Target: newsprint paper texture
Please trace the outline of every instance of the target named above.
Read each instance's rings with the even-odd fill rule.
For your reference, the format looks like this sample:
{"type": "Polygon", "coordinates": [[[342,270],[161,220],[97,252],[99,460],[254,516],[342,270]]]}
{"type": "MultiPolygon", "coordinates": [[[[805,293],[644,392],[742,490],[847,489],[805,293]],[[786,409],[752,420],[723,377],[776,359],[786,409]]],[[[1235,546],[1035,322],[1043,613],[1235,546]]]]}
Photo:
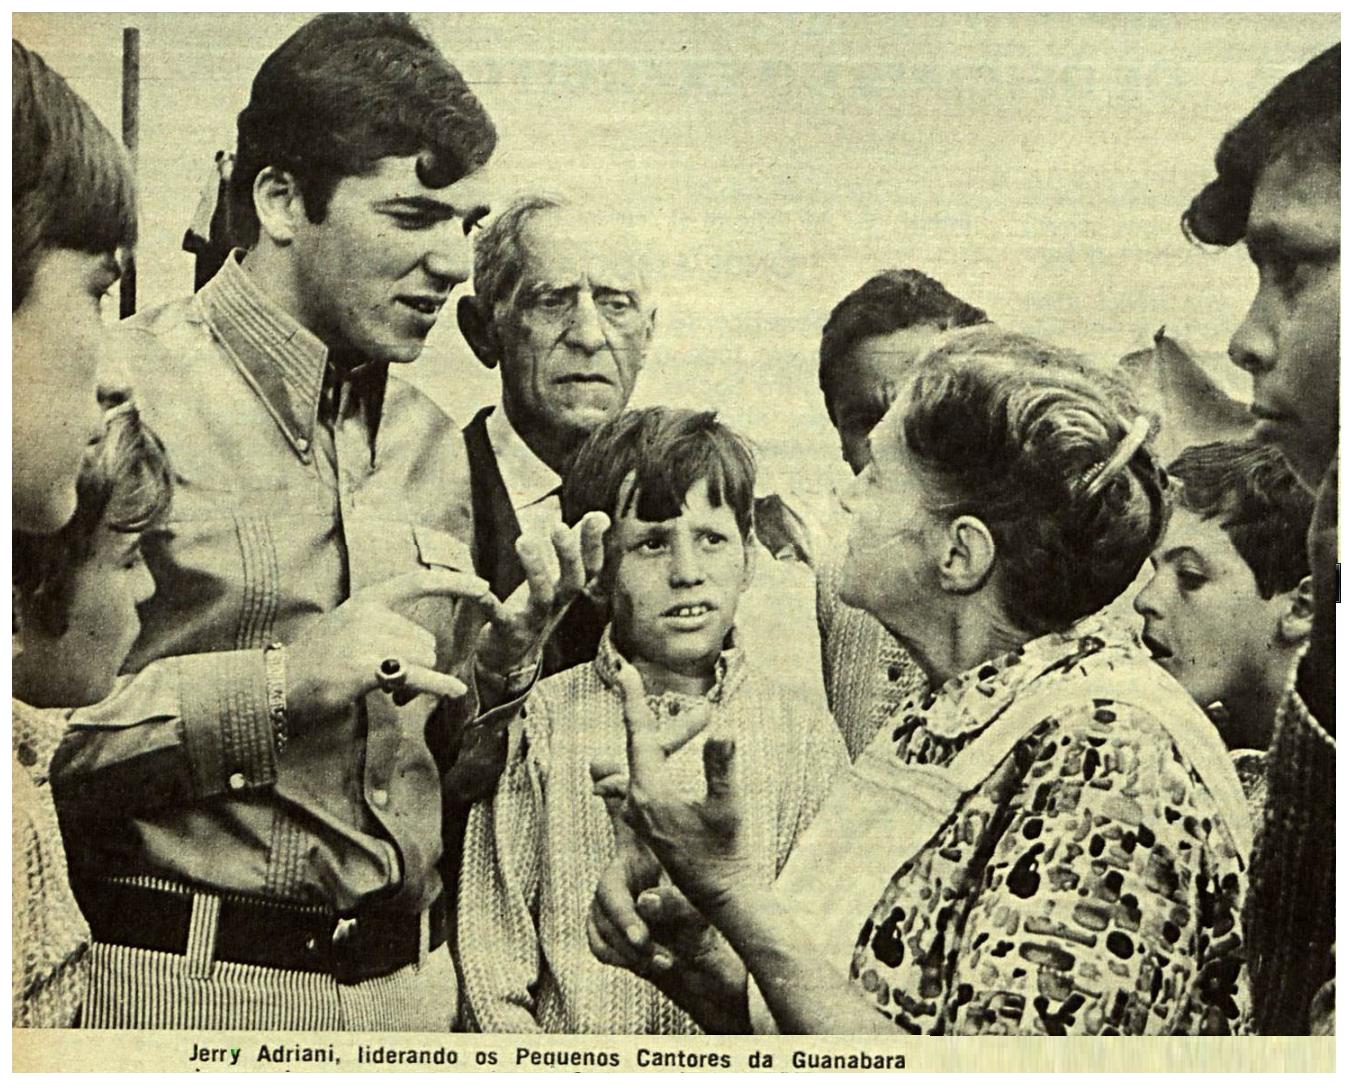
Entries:
{"type": "MultiPolygon", "coordinates": [[[[587,196],[645,253],[658,314],[651,353],[631,403],[713,408],[757,445],[761,494],[782,494],[821,529],[839,516],[834,494],[849,478],[816,380],[820,330],[835,303],[877,270],[921,268],[1001,323],[1109,362],[1154,346],[1162,328],[1230,399],[1248,403],[1248,379],[1229,365],[1224,349],[1254,290],[1254,272],[1240,247],[1212,256],[1183,240],[1178,216],[1209,177],[1217,140],[1283,76],[1340,38],[1338,15],[660,14],[425,14],[417,17],[482,100],[500,135],[486,176],[499,201],[532,188],[587,196]]],[[[914,1037],[629,1037],[220,1032],[13,1031],[13,1069],[83,1071],[717,1071],[829,1069],[1096,1071],[1333,1070],[1334,1039],[1005,1040],[914,1037]]],[[[143,310],[191,292],[195,268],[183,240],[210,217],[215,155],[234,146],[235,122],[261,61],[309,16],[296,14],[14,14],[13,34],[64,76],[114,134],[123,132],[124,30],[139,31],[136,162],[141,208],[134,305],[143,310]]],[[[768,561],[755,574],[773,587],[741,607],[758,611],[764,665],[808,700],[823,699],[810,574],[767,576],[768,561]]],[[[462,338],[449,305],[407,375],[460,425],[498,397],[498,372],[481,367],[462,338]]]]}

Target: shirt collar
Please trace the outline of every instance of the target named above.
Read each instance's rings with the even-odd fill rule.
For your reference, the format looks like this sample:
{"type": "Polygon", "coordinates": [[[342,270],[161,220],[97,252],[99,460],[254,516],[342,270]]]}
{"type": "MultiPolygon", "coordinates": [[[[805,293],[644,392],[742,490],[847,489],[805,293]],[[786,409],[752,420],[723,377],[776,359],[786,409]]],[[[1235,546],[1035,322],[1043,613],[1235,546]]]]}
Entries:
{"type": "MultiPolygon", "coordinates": [[[[657,709],[657,703],[670,703],[671,711],[686,704],[700,702],[721,703],[742,683],[747,671],[745,667],[746,656],[737,628],[732,628],[727,637],[725,647],[718,658],[715,669],[715,683],[702,698],[673,693],[648,697],[653,709],[657,709]]],[[[597,674],[607,687],[619,692],[617,663],[622,659],[612,639],[611,623],[602,634],[594,664],[597,674]]]]}
{"type": "Polygon", "coordinates": [[[561,485],[561,477],[537,457],[510,422],[501,399],[489,416],[486,425],[488,439],[513,507],[517,511],[533,505],[558,492],[561,485]]]}
{"type": "Polygon", "coordinates": [[[328,350],[325,344],[265,294],[239,263],[245,252],[236,249],[223,264],[222,269],[199,293],[202,308],[216,335],[259,396],[302,461],[310,461],[318,409],[327,369],[328,350]]]}

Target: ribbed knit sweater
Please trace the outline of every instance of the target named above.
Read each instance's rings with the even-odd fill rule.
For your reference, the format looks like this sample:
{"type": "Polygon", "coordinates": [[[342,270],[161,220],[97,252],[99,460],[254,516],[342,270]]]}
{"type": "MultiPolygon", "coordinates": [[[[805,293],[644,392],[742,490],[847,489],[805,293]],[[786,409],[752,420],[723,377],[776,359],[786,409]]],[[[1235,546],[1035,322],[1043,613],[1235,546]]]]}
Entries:
{"type": "Polygon", "coordinates": [[[14,1027],[55,1028],[76,1026],[88,981],[89,930],[69,886],[66,859],[47,776],[49,763],[64,730],[64,718],[54,712],[44,712],[12,699],[13,800],[12,973],[14,1027]]]}
{"type": "Polygon", "coordinates": [[[1336,749],[1333,734],[1311,713],[1301,692],[1290,685],[1279,708],[1275,733],[1267,760],[1267,797],[1262,830],[1256,839],[1250,866],[1250,887],[1244,918],[1255,1005],[1255,1032],[1265,1035],[1305,1035],[1311,1031],[1311,1007],[1319,991],[1333,978],[1336,900],[1336,749]]]}
{"type": "MultiPolygon", "coordinates": [[[[653,986],[628,972],[598,963],[587,946],[586,921],[600,875],[614,855],[614,831],[603,801],[593,795],[590,762],[601,761],[626,769],[626,734],[621,699],[609,661],[615,652],[606,634],[597,660],[540,682],[525,706],[520,743],[512,739],[510,760],[493,799],[474,807],[467,832],[458,908],[458,956],[468,1020],[481,1031],[510,1032],[678,1034],[699,1032],[694,1023],[653,986]]],[[[713,705],[709,726],[670,757],[670,766],[697,798],[703,796],[702,738],[711,733],[735,738],[745,825],[769,881],[777,874],[847,760],[841,738],[828,714],[808,713],[747,664],[738,646],[721,656],[716,685],[706,697],[713,705]]],[[[649,699],[653,710],[666,715],[693,705],[700,697],[666,695],[649,699]]]]}

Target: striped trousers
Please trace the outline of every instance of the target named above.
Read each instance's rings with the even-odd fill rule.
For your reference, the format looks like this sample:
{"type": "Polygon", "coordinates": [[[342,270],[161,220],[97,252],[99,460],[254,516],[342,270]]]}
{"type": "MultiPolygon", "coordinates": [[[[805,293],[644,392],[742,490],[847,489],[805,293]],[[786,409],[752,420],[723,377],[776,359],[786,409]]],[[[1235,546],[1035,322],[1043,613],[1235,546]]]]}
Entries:
{"type": "Polygon", "coordinates": [[[270,968],[213,960],[212,953],[217,901],[214,896],[199,896],[195,898],[185,955],[96,942],[91,946],[89,987],[82,1018],[83,1028],[278,1031],[451,1031],[458,1012],[458,983],[448,944],[428,953],[427,930],[421,936],[421,959],[388,975],[354,984],[341,984],[328,974],[270,968]]]}

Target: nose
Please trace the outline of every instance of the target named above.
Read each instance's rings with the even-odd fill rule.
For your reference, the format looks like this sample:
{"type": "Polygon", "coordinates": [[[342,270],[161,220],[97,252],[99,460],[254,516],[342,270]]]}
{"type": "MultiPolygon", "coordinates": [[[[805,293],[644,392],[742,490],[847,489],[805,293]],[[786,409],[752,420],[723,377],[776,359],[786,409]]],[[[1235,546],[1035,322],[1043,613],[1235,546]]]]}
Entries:
{"type": "Polygon", "coordinates": [[[138,565],[136,578],[134,584],[134,601],[137,606],[143,605],[151,600],[156,591],[156,584],[154,578],[148,566],[144,562],[138,565]]]}
{"type": "Polygon", "coordinates": [[[447,282],[448,290],[469,280],[472,272],[472,245],[459,220],[452,219],[431,230],[430,246],[425,255],[424,264],[427,271],[438,280],[447,282]]]}
{"type": "Polygon", "coordinates": [[[675,542],[671,552],[670,571],[670,585],[674,588],[689,587],[701,584],[704,580],[701,569],[700,559],[693,543],[684,539],[675,542]]]}
{"type": "Polygon", "coordinates": [[[572,315],[567,331],[566,339],[568,343],[590,354],[600,351],[607,342],[602,320],[595,302],[591,296],[582,292],[572,315]]]}
{"type": "Polygon", "coordinates": [[[1248,311],[1231,338],[1229,346],[1229,356],[1234,365],[1254,376],[1271,370],[1275,363],[1276,339],[1273,331],[1275,323],[1270,319],[1271,305],[1267,290],[1261,286],[1248,311]]]}
{"type": "Polygon", "coordinates": [[[1163,580],[1159,574],[1155,573],[1133,600],[1133,606],[1135,610],[1143,619],[1162,619],[1162,613],[1156,604],[1163,580]]]}

